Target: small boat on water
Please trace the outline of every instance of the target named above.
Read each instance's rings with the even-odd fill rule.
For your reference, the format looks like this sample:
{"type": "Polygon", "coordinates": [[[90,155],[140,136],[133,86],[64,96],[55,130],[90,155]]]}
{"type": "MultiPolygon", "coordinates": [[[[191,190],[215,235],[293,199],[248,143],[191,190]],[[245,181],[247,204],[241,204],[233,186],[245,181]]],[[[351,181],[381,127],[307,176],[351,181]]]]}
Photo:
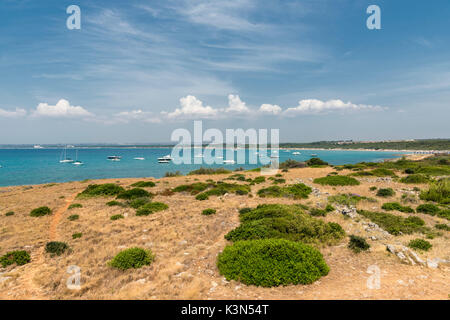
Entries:
{"type": "Polygon", "coordinates": [[[311,154],[311,157],[317,157],[317,154],[311,154]]]}
{"type": "Polygon", "coordinates": [[[107,159],[111,161],[120,161],[122,157],[120,156],[108,156],[107,159]]]}
{"type": "Polygon", "coordinates": [[[223,163],[226,164],[235,164],[235,160],[223,160],[223,163]]]}
{"type": "Polygon", "coordinates": [[[78,160],[78,149],[76,152],[76,159],[73,163],[74,165],[79,166],[84,165],[84,163],[82,161],[78,160]]]}
{"type": "Polygon", "coordinates": [[[60,161],[58,162],[63,163],[73,163],[74,161],[74,160],[68,157],[67,156],[67,145],[62,152],[61,154],[60,161]]]}
{"type": "Polygon", "coordinates": [[[34,147],[32,148],[37,149],[42,149],[44,148],[40,145],[34,145],[34,147]]]}
{"type": "Polygon", "coordinates": [[[169,155],[168,155],[158,158],[158,163],[170,163],[172,161],[172,157],[169,155]]]}
{"type": "Polygon", "coordinates": [[[300,155],[302,153],[298,152],[294,152],[291,154],[296,155],[300,155]]]}
{"type": "Polygon", "coordinates": [[[143,157],[135,157],[134,160],[138,160],[142,161],[146,159],[143,157]]]}

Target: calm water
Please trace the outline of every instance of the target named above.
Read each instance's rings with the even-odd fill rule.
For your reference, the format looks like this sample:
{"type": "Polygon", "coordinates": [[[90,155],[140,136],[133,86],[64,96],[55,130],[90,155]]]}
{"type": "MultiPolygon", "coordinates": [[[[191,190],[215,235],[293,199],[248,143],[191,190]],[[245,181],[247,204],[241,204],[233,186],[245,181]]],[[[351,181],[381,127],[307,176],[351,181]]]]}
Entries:
{"type": "MultiPolygon", "coordinates": [[[[158,164],[157,158],[171,153],[171,149],[159,148],[134,148],[130,149],[92,148],[92,149],[78,149],[78,159],[83,162],[84,166],[76,166],[70,163],[59,163],[61,156],[61,150],[55,149],[0,149],[0,186],[23,185],[73,181],[88,179],[136,177],[162,177],[168,171],[179,171],[185,174],[202,166],[198,164],[183,165],[169,164],[158,164]],[[122,156],[122,160],[118,162],[108,161],[106,157],[111,155],[122,156]],[[145,157],[144,161],[134,160],[135,157],[145,157]]],[[[293,155],[294,149],[289,152],[279,150],[279,162],[285,161],[290,158],[300,161],[308,160],[314,154],[331,164],[345,164],[363,162],[376,162],[384,159],[397,157],[404,152],[381,152],[373,151],[299,150],[302,155],[293,155]]],[[[237,164],[233,165],[219,164],[210,165],[210,167],[225,167],[231,169],[242,167],[248,170],[262,165],[250,164],[244,165],[237,164]]],[[[67,157],[75,159],[75,149],[67,149],[67,157]]],[[[254,154],[255,150],[246,150],[246,160],[250,152],[254,154]]]]}

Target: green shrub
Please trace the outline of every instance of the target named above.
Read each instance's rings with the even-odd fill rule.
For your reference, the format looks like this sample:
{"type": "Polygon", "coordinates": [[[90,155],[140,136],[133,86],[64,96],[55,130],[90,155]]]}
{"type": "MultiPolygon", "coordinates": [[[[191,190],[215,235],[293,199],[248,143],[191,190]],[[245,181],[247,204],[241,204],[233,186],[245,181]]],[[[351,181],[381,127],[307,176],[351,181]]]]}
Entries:
{"type": "Polygon", "coordinates": [[[266,178],[263,176],[259,176],[255,178],[251,181],[251,184],[258,184],[262,183],[266,181],[266,178]]]}
{"type": "Polygon", "coordinates": [[[82,237],[82,233],[76,233],[72,234],[72,239],[77,239],[82,237]]]}
{"type": "Polygon", "coordinates": [[[279,179],[275,179],[271,180],[273,181],[273,184],[282,184],[286,183],[286,179],[282,178],[277,178],[279,179]]]}
{"type": "Polygon", "coordinates": [[[244,214],[249,212],[253,210],[252,209],[247,207],[245,208],[243,208],[239,210],[239,214],[244,214]]]}
{"type": "Polygon", "coordinates": [[[400,179],[400,182],[408,184],[418,184],[427,183],[431,180],[428,177],[421,174],[411,174],[407,176],[400,179]]]}
{"type": "Polygon", "coordinates": [[[128,190],[124,191],[117,196],[117,199],[124,199],[131,200],[139,198],[147,197],[151,197],[152,195],[147,191],[143,189],[139,188],[135,188],[128,190]]]}
{"type": "Polygon", "coordinates": [[[326,208],[325,209],[326,212],[331,212],[335,210],[335,209],[331,204],[327,204],[326,208]]]}
{"type": "Polygon", "coordinates": [[[228,174],[233,172],[224,168],[205,168],[201,167],[200,169],[195,170],[188,173],[188,175],[203,175],[222,174],[228,174]]]}
{"type": "Polygon", "coordinates": [[[151,251],[135,247],[135,248],[126,249],[117,254],[108,264],[112,267],[122,270],[126,270],[132,268],[137,269],[142,267],[146,265],[150,265],[153,260],[154,262],[154,257],[151,251]]]}
{"type": "Polygon", "coordinates": [[[228,233],[225,237],[228,240],[233,241],[275,238],[281,238],[294,241],[301,241],[307,243],[323,243],[330,244],[335,243],[344,237],[345,233],[343,229],[337,223],[326,223],[318,219],[316,219],[304,213],[300,207],[296,205],[289,205],[267,204],[261,205],[254,209],[240,214],[241,225],[228,233]]]}
{"type": "Polygon", "coordinates": [[[52,213],[51,209],[45,206],[43,207],[41,207],[34,209],[30,212],[30,216],[35,217],[39,217],[47,215],[50,215],[52,213]]]}
{"type": "Polygon", "coordinates": [[[442,210],[437,206],[433,204],[427,203],[428,204],[423,204],[419,205],[416,209],[417,213],[418,212],[427,214],[435,216],[437,213],[442,210]]]}
{"type": "Polygon", "coordinates": [[[308,195],[312,192],[311,188],[302,183],[291,185],[282,187],[278,186],[273,186],[266,188],[258,190],[258,195],[261,197],[277,197],[275,198],[283,197],[297,199],[304,199],[308,198],[308,195]]]}
{"type": "Polygon", "coordinates": [[[168,209],[168,205],[164,203],[160,202],[152,202],[147,204],[146,204],[139,208],[136,212],[136,216],[146,216],[151,214],[155,212],[162,211],[168,209]]]}
{"type": "Polygon", "coordinates": [[[421,166],[423,167],[419,167],[416,171],[417,173],[421,173],[426,175],[435,176],[439,176],[450,175],[450,168],[447,166],[421,166]]]}
{"type": "Polygon", "coordinates": [[[391,170],[384,168],[375,168],[377,169],[373,169],[371,172],[374,176],[381,177],[389,176],[394,177],[397,175],[391,170]]]}
{"type": "Polygon", "coordinates": [[[131,187],[143,188],[148,187],[155,187],[156,184],[154,182],[150,181],[141,181],[137,182],[131,185],[131,187]]]}
{"type": "Polygon", "coordinates": [[[450,231],[450,226],[449,226],[446,224],[437,224],[436,223],[435,228],[441,230],[450,231]]]}
{"type": "Polygon", "coordinates": [[[75,214],[76,215],[71,215],[67,218],[69,219],[67,220],[74,221],[79,219],[79,215],[75,214]]]}
{"type": "Polygon", "coordinates": [[[9,211],[11,212],[8,212],[4,215],[7,216],[11,216],[15,214],[13,211],[9,211]]]}
{"type": "Polygon", "coordinates": [[[420,196],[421,200],[432,201],[443,204],[450,204],[450,178],[446,178],[448,179],[443,179],[431,184],[429,188],[429,190],[421,192],[420,196]]]}
{"type": "Polygon", "coordinates": [[[342,186],[359,185],[360,183],[359,181],[351,177],[345,176],[341,176],[337,175],[339,176],[328,176],[320,178],[316,178],[313,182],[317,184],[335,186],[342,186]]]}
{"type": "Polygon", "coordinates": [[[384,203],[381,208],[387,211],[397,210],[398,211],[408,213],[413,213],[415,212],[413,208],[407,206],[403,206],[400,204],[396,202],[391,202],[387,203],[384,203]]]}
{"type": "Polygon", "coordinates": [[[377,190],[377,187],[375,186],[373,186],[368,189],[371,191],[373,191],[377,190]]]}
{"type": "Polygon", "coordinates": [[[415,240],[411,240],[408,245],[409,247],[417,250],[421,250],[428,251],[432,246],[428,241],[421,239],[413,239],[415,240]]]}
{"type": "Polygon", "coordinates": [[[263,240],[240,241],[228,246],[219,254],[217,264],[220,272],[228,280],[234,280],[239,281],[247,285],[253,285],[265,287],[293,284],[309,284],[328,274],[329,268],[323,258],[322,254],[316,249],[310,246],[297,242],[280,239],[267,239],[263,240]]]}
{"type": "Polygon", "coordinates": [[[279,164],[279,169],[286,170],[292,168],[302,168],[306,167],[306,163],[297,161],[295,160],[289,159],[279,164]]]}
{"type": "Polygon", "coordinates": [[[325,210],[320,209],[316,208],[312,208],[309,212],[312,216],[321,216],[325,217],[327,215],[327,211],[325,210]]]}
{"type": "Polygon", "coordinates": [[[141,198],[137,198],[129,202],[129,206],[132,208],[137,209],[141,207],[150,202],[151,202],[151,199],[147,197],[143,197],[141,198]]]}
{"type": "Polygon", "coordinates": [[[196,200],[200,200],[200,201],[209,199],[209,196],[207,194],[203,193],[200,194],[199,193],[196,197],[196,200]]]}
{"type": "Polygon", "coordinates": [[[110,217],[110,220],[115,221],[115,220],[124,219],[124,216],[120,214],[116,214],[118,215],[114,215],[110,217]]]}
{"type": "Polygon", "coordinates": [[[107,202],[106,205],[109,206],[124,206],[124,204],[118,201],[112,200],[114,201],[107,202]]]}
{"type": "Polygon", "coordinates": [[[215,185],[216,186],[209,190],[197,195],[196,199],[199,200],[205,200],[209,198],[209,196],[219,196],[223,195],[227,193],[233,193],[237,195],[245,195],[247,194],[251,191],[250,186],[246,185],[238,184],[232,184],[220,182],[215,185]]]}
{"type": "Polygon", "coordinates": [[[177,171],[173,172],[167,172],[165,173],[165,177],[175,177],[182,176],[181,172],[180,171],[177,171]]]}
{"type": "Polygon", "coordinates": [[[73,203],[75,204],[71,204],[68,208],[68,210],[74,209],[76,208],[80,208],[84,207],[82,205],[78,203],[73,203]]]}
{"type": "Polygon", "coordinates": [[[97,184],[90,185],[82,192],[76,197],[79,198],[100,197],[102,196],[106,197],[107,196],[116,196],[125,191],[125,189],[120,186],[117,185],[112,183],[108,183],[104,184],[96,185],[97,184]]]}
{"type": "Polygon", "coordinates": [[[364,216],[372,221],[388,232],[393,235],[407,234],[411,234],[415,232],[420,232],[425,233],[430,230],[424,226],[425,222],[421,219],[417,217],[413,216],[406,218],[406,219],[398,216],[387,213],[364,211],[366,210],[359,210],[358,213],[364,216]]]}
{"type": "Polygon", "coordinates": [[[215,186],[215,184],[198,182],[188,185],[180,185],[171,190],[174,192],[188,192],[193,195],[197,194],[211,187],[215,186]]]}
{"type": "Polygon", "coordinates": [[[14,251],[8,252],[0,258],[0,263],[2,266],[4,268],[15,263],[16,264],[20,266],[29,263],[31,259],[29,253],[23,250],[16,250],[18,251],[14,251]]]}
{"type": "Polygon", "coordinates": [[[355,253],[359,253],[359,252],[368,250],[370,247],[370,246],[364,238],[358,236],[352,235],[350,235],[350,239],[349,241],[348,248],[355,252],[355,253]]]}
{"type": "Polygon", "coordinates": [[[379,188],[376,194],[378,197],[390,197],[395,195],[395,193],[393,189],[391,188],[381,188],[380,190],[379,188]]]}
{"type": "Polygon", "coordinates": [[[319,158],[313,157],[315,158],[312,158],[307,161],[306,162],[307,166],[311,167],[320,166],[328,166],[328,163],[324,161],[319,158]]]}
{"type": "Polygon", "coordinates": [[[356,205],[359,201],[366,200],[372,202],[376,200],[362,196],[361,196],[354,194],[337,194],[339,195],[329,196],[328,198],[328,202],[331,203],[335,203],[348,206],[352,206],[356,205]]]}
{"type": "Polygon", "coordinates": [[[214,209],[208,208],[210,209],[206,209],[202,211],[202,214],[205,215],[211,215],[216,213],[216,210],[214,209]]]}
{"type": "Polygon", "coordinates": [[[68,245],[65,243],[64,242],[52,241],[53,242],[48,242],[46,245],[45,251],[50,254],[59,256],[65,252],[68,248],[68,245]]]}

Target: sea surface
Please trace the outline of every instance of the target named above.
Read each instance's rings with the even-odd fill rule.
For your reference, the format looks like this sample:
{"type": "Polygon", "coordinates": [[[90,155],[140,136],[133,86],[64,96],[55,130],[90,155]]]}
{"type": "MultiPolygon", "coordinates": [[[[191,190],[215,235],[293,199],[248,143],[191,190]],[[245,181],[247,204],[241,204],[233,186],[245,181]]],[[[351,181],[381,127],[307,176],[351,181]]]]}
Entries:
{"type": "MultiPolygon", "coordinates": [[[[157,158],[170,154],[172,150],[171,148],[88,148],[78,149],[72,148],[67,150],[67,156],[75,160],[77,151],[79,160],[85,164],[78,167],[71,163],[59,163],[63,154],[61,149],[0,149],[0,186],[28,185],[58,182],[78,181],[88,179],[139,177],[152,177],[159,178],[164,176],[167,171],[179,171],[184,174],[201,167],[224,167],[231,170],[241,167],[248,169],[259,167],[263,164],[256,150],[233,151],[237,162],[237,152],[245,152],[245,164],[194,164],[193,161],[203,161],[207,158],[194,157],[194,154],[201,154],[203,150],[199,149],[192,152],[191,159],[191,164],[177,164],[173,163],[163,164],[158,163],[157,158]],[[122,160],[116,162],[107,160],[107,157],[113,155],[121,156],[122,160]],[[258,163],[249,164],[250,157],[256,158],[258,163]],[[142,157],[146,160],[133,160],[137,157],[142,157]]],[[[361,162],[378,162],[386,159],[400,157],[404,152],[322,150],[278,150],[278,161],[282,162],[288,159],[303,161],[310,159],[314,154],[333,165],[350,164],[361,162]],[[300,155],[292,155],[296,151],[300,152],[300,155]]],[[[212,152],[211,156],[219,162],[223,161],[212,152]]],[[[228,160],[227,155],[223,150],[223,157],[228,160]]]]}

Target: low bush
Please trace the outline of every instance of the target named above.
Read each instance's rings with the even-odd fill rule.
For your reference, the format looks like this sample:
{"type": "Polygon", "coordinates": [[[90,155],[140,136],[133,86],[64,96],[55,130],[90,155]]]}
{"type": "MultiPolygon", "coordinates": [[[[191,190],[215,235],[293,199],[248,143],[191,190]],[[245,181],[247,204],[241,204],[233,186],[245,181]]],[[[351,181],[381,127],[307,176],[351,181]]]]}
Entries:
{"type": "Polygon", "coordinates": [[[188,175],[203,175],[222,174],[228,174],[233,172],[224,168],[204,168],[202,167],[198,169],[190,172],[189,171],[188,175]]]}
{"type": "Polygon", "coordinates": [[[225,237],[228,240],[233,241],[275,238],[281,238],[294,241],[299,241],[307,243],[319,243],[332,244],[337,242],[344,237],[345,233],[343,229],[337,223],[326,223],[318,219],[316,219],[304,213],[300,207],[295,205],[264,204],[266,205],[260,205],[254,209],[246,210],[240,214],[241,225],[228,233],[225,237]]]}
{"type": "Polygon", "coordinates": [[[205,200],[209,198],[209,196],[219,196],[223,195],[227,193],[233,193],[237,195],[246,195],[251,191],[250,186],[246,185],[238,184],[231,184],[227,183],[219,182],[211,189],[202,193],[198,194],[196,197],[197,200],[205,200]]]}
{"type": "Polygon", "coordinates": [[[279,164],[279,169],[285,170],[293,168],[303,168],[307,166],[305,162],[300,162],[295,160],[289,159],[279,164]]]}
{"type": "Polygon", "coordinates": [[[350,235],[350,239],[349,241],[348,248],[352,250],[352,251],[356,253],[360,253],[361,251],[365,251],[369,249],[371,247],[370,246],[364,238],[358,236],[352,235],[350,235]]]}
{"type": "Polygon", "coordinates": [[[217,262],[219,272],[228,280],[234,280],[239,281],[247,285],[253,285],[265,287],[269,287],[292,284],[309,284],[328,274],[329,268],[324,260],[322,254],[316,249],[306,244],[280,239],[267,239],[263,240],[240,241],[228,246],[219,254],[217,262]]]}
{"type": "Polygon", "coordinates": [[[53,242],[48,242],[46,245],[45,251],[50,254],[59,256],[65,252],[68,248],[68,245],[65,243],[64,242],[52,241],[53,242]]]}
{"type": "Polygon", "coordinates": [[[389,213],[373,212],[362,210],[358,210],[358,213],[375,223],[388,232],[393,235],[410,234],[416,232],[420,232],[425,233],[429,231],[428,228],[424,227],[425,222],[421,219],[419,217],[413,216],[406,218],[406,219],[389,213]]]}
{"type": "Polygon", "coordinates": [[[396,202],[391,202],[387,203],[384,203],[381,208],[387,211],[391,211],[396,210],[402,212],[409,213],[413,213],[416,211],[412,208],[407,206],[403,206],[400,204],[396,202]]]}
{"type": "Polygon", "coordinates": [[[339,195],[329,196],[328,198],[328,202],[331,203],[336,203],[341,205],[352,206],[356,205],[359,202],[363,200],[374,202],[375,200],[371,198],[369,198],[355,194],[337,194],[339,195]]]}
{"type": "Polygon", "coordinates": [[[331,212],[335,210],[335,209],[331,204],[327,204],[326,208],[325,209],[326,212],[331,212]]]}
{"type": "Polygon", "coordinates": [[[243,208],[239,210],[239,214],[244,214],[249,212],[253,210],[252,209],[247,207],[246,207],[244,208],[243,208]]]}
{"type": "Polygon", "coordinates": [[[373,191],[377,190],[377,187],[375,186],[373,186],[368,189],[371,191],[373,191]]]}
{"type": "Polygon", "coordinates": [[[21,250],[17,250],[15,251],[7,252],[6,254],[0,257],[0,263],[2,266],[4,268],[15,263],[15,264],[20,266],[29,263],[31,259],[30,256],[27,251],[21,250]]]}
{"type": "Polygon", "coordinates": [[[216,213],[216,210],[214,209],[208,208],[210,209],[206,209],[202,211],[202,214],[205,215],[211,215],[216,213]]]}
{"type": "Polygon", "coordinates": [[[142,267],[146,265],[150,265],[153,260],[154,262],[154,257],[151,251],[135,247],[135,248],[126,249],[117,254],[108,264],[112,267],[122,270],[126,270],[132,268],[137,269],[142,267]]]}
{"type": "Polygon", "coordinates": [[[8,212],[4,215],[7,216],[11,216],[15,214],[13,211],[9,211],[11,212],[8,212]]]}
{"type": "Polygon", "coordinates": [[[30,216],[35,217],[39,217],[47,215],[50,215],[52,213],[51,209],[45,206],[41,207],[34,209],[30,212],[30,216]]]}
{"type": "Polygon", "coordinates": [[[120,214],[116,214],[118,215],[114,215],[110,217],[110,220],[115,221],[115,220],[124,219],[124,216],[120,214]]]}
{"type": "Polygon", "coordinates": [[[423,213],[435,216],[437,213],[442,210],[436,205],[429,203],[425,204],[422,204],[418,206],[417,205],[416,211],[422,213],[423,213]]]}
{"type": "Polygon", "coordinates": [[[381,197],[391,197],[395,195],[395,191],[391,188],[382,188],[377,190],[376,196],[381,197]]]}
{"type": "Polygon", "coordinates": [[[78,203],[73,203],[75,204],[71,204],[68,208],[68,210],[74,209],[76,208],[80,208],[84,207],[82,205],[78,203]]]}
{"type": "Polygon", "coordinates": [[[196,197],[196,200],[200,200],[201,201],[209,199],[209,196],[207,194],[203,193],[200,194],[199,193],[196,197]]]}
{"type": "Polygon", "coordinates": [[[109,206],[124,206],[124,204],[118,201],[112,200],[114,201],[107,202],[106,205],[109,206]]]}
{"type": "Polygon", "coordinates": [[[441,230],[450,231],[450,226],[449,226],[446,224],[437,224],[436,223],[435,228],[441,230]]]}
{"type": "Polygon", "coordinates": [[[154,182],[150,181],[141,181],[134,183],[130,186],[132,187],[141,188],[150,187],[154,187],[157,185],[154,182]]]}
{"type": "Polygon", "coordinates": [[[79,215],[75,214],[76,215],[71,215],[67,218],[69,219],[67,220],[74,221],[79,219],[79,215]]]}
{"type": "Polygon", "coordinates": [[[193,195],[197,194],[204,191],[209,188],[215,186],[215,184],[199,182],[187,185],[180,185],[172,189],[173,192],[187,192],[193,195]]]}
{"type": "Polygon", "coordinates": [[[147,197],[143,197],[141,198],[137,198],[133,200],[132,200],[127,204],[132,208],[137,209],[141,207],[150,202],[151,202],[151,199],[147,197]]]}
{"type": "Polygon", "coordinates": [[[160,202],[152,202],[147,204],[146,204],[138,209],[136,212],[136,216],[146,216],[151,214],[155,212],[162,211],[168,209],[168,205],[164,203],[160,202]]]}
{"type": "Polygon", "coordinates": [[[173,172],[166,172],[164,176],[167,177],[175,177],[182,176],[182,173],[180,171],[177,171],[173,172]]]}
{"type": "Polygon", "coordinates": [[[327,215],[327,211],[325,210],[320,209],[316,208],[312,208],[309,212],[311,216],[321,216],[325,217],[327,215]]]}
{"type": "Polygon", "coordinates": [[[408,184],[420,184],[427,183],[431,180],[428,177],[421,174],[411,174],[407,176],[400,179],[400,182],[408,184]]]}
{"type": "Polygon", "coordinates": [[[383,177],[387,176],[396,177],[396,173],[395,175],[394,171],[384,168],[377,168],[370,171],[373,175],[379,177],[383,177]]]}
{"type": "Polygon", "coordinates": [[[320,158],[315,157],[306,161],[307,166],[310,167],[324,166],[328,166],[328,163],[320,159],[320,158]]]}
{"type": "Polygon", "coordinates": [[[152,195],[147,191],[143,189],[139,188],[135,188],[128,190],[124,191],[117,196],[117,199],[122,199],[131,200],[139,198],[147,197],[151,197],[152,195]]]}
{"type": "Polygon", "coordinates": [[[84,191],[79,194],[78,194],[77,198],[81,198],[100,197],[116,196],[125,191],[125,189],[120,186],[117,185],[112,183],[106,183],[108,184],[104,184],[96,185],[98,184],[89,185],[84,191]]]}
{"type": "Polygon", "coordinates": [[[359,185],[360,183],[359,181],[351,177],[346,176],[342,176],[336,175],[338,176],[328,176],[320,178],[316,178],[313,182],[317,184],[335,186],[348,186],[359,185]]]}
{"type": "Polygon", "coordinates": [[[76,233],[72,234],[72,239],[77,239],[82,237],[82,233],[76,233]]]}
{"type": "Polygon", "coordinates": [[[297,199],[304,199],[308,198],[308,196],[313,190],[309,187],[302,183],[291,185],[282,187],[278,186],[273,186],[266,188],[258,190],[258,195],[261,197],[273,197],[278,198],[283,197],[297,199]]]}
{"type": "Polygon", "coordinates": [[[430,185],[429,190],[425,191],[422,191],[420,195],[420,199],[427,201],[432,201],[443,204],[450,204],[450,178],[446,178],[438,181],[430,185]]]}
{"type": "Polygon", "coordinates": [[[421,239],[414,239],[409,242],[408,246],[411,248],[418,250],[428,251],[432,246],[428,241],[421,239]]]}

